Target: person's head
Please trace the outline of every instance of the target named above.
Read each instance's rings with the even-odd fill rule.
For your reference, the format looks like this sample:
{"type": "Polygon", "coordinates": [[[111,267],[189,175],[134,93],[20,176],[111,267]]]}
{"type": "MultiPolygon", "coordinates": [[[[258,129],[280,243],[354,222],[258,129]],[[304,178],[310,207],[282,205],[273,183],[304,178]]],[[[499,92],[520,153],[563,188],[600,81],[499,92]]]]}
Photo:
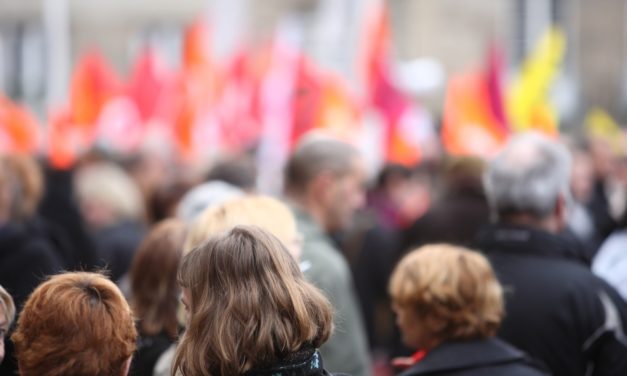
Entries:
{"type": "Polygon", "coordinates": [[[8,292],[0,285],[0,364],[4,358],[5,353],[4,346],[4,341],[5,337],[14,319],[15,315],[15,306],[12,298],[8,292]]]}
{"type": "Polygon", "coordinates": [[[220,160],[212,167],[206,177],[206,181],[222,181],[239,188],[247,192],[254,192],[256,188],[257,170],[254,159],[246,155],[241,155],[220,160]]]}
{"type": "Polygon", "coordinates": [[[163,332],[173,339],[176,337],[178,329],[177,310],[180,291],[176,279],[179,264],[182,257],[182,249],[185,238],[186,228],[184,222],[174,219],[167,219],[155,225],[140,245],[134,257],[130,272],[131,292],[131,303],[135,315],[139,320],[139,330],[142,335],[156,335],[163,332]]]}
{"type": "Polygon", "coordinates": [[[132,313],[124,297],[115,284],[101,274],[82,272],[55,275],[35,289],[26,302],[18,320],[17,327],[12,337],[20,374],[24,376],[52,376],[71,375],[94,376],[118,376],[127,374],[131,356],[136,347],[136,332],[132,313]]]}
{"type": "Polygon", "coordinates": [[[125,220],[134,221],[142,221],[145,216],[144,199],[141,192],[133,179],[120,167],[110,162],[96,162],[82,167],[78,171],[76,175],[76,190],[80,205],[86,220],[92,228],[102,228],[125,220]]]}
{"type": "Polygon", "coordinates": [[[543,228],[552,232],[558,232],[565,227],[566,209],[570,196],[569,184],[571,159],[567,148],[562,144],[535,133],[524,133],[513,137],[502,152],[497,155],[489,164],[484,176],[484,186],[487,198],[493,214],[499,221],[516,222],[543,228]]]}
{"type": "Polygon", "coordinates": [[[238,226],[225,233],[212,237],[184,257],[179,272],[179,282],[183,289],[183,302],[188,310],[187,329],[180,341],[175,358],[174,369],[185,375],[237,375],[254,368],[275,363],[289,354],[309,345],[318,347],[328,339],[333,327],[332,310],[329,302],[318,289],[306,281],[296,262],[279,240],[268,232],[253,226],[238,226]]]}
{"type": "Polygon", "coordinates": [[[35,214],[44,192],[44,184],[43,173],[38,163],[32,156],[16,154],[3,156],[5,162],[5,166],[13,177],[14,184],[13,189],[14,200],[12,210],[12,219],[19,221],[27,220],[33,217],[35,214]]]}
{"type": "Polygon", "coordinates": [[[293,200],[300,205],[311,215],[328,231],[342,230],[350,226],[353,215],[357,209],[363,205],[365,200],[364,192],[365,174],[364,163],[357,149],[350,145],[338,140],[320,136],[309,138],[304,138],[297,146],[287,163],[285,170],[285,192],[293,200]]]}
{"type": "Polygon", "coordinates": [[[240,197],[246,193],[242,190],[228,183],[220,181],[211,181],[194,187],[184,194],[179,203],[177,209],[177,217],[185,221],[190,222],[194,221],[205,209],[216,206],[235,198],[240,197]]]}
{"type": "Polygon", "coordinates": [[[281,240],[293,256],[298,259],[300,255],[300,239],[295,220],[289,208],[282,202],[272,197],[259,195],[251,195],[234,199],[217,206],[208,208],[203,212],[195,222],[191,224],[184,248],[186,253],[203,243],[209,237],[225,231],[239,225],[245,225],[256,226],[268,231],[281,240]]]}
{"type": "Polygon", "coordinates": [[[464,248],[448,245],[441,244],[423,246],[406,255],[395,268],[390,280],[389,290],[394,310],[397,314],[397,321],[405,343],[411,347],[419,349],[430,349],[445,341],[477,339],[494,336],[501,322],[504,313],[502,289],[487,259],[479,253],[464,248]]]}

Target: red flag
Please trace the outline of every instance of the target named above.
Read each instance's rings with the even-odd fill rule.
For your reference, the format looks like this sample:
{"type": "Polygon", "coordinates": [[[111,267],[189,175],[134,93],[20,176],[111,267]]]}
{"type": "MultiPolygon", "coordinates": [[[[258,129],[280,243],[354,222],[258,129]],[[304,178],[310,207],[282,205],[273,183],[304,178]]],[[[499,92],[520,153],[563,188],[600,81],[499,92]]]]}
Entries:
{"type": "Polygon", "coordinates": [[[70,104],[71,118],[75,126],[87,129],[92,129],[99,115],[102,108],[109,99],[121,93],[122,89],[121,83],[115,72],[113,71],[98,52],[93,51],[83,55],[80,60],[73,74],[70,86],[70,104]]]}
{"type": "Polygon", "coordinates": [[[403,123],[403,119],[424,112],[415,110],[416,107],[409,96],[398,88],[393,81],[391,69],[390,38],[389,16],[387,10],[384,6],[380,6],[375,13],[370,23],[367,34],[366,63],[366,80],[370,105],[379,111],[384,118],[385,132],[384,148],[387,161],[407,165],[415,165],[421,160],[420,135],[425,131],[418,128],[409,129],[407,123],[419,127],[425,126],[432,127],[423,119],[403,123]]]}

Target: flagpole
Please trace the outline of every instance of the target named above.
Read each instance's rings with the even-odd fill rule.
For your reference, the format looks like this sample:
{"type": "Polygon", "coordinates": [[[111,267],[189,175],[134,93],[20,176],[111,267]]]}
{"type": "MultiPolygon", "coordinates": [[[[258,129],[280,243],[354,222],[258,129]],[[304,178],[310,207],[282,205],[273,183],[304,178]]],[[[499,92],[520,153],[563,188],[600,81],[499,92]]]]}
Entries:
{"type": "Polygon", "coordinates": [[[70,35],[69,31],[70,17],[69,0],[42,0],[43,6],[43,18],[47,51],[46,94],[46,107],[50,108],[63,102],[67,96],[70,67],[70,35]]]}

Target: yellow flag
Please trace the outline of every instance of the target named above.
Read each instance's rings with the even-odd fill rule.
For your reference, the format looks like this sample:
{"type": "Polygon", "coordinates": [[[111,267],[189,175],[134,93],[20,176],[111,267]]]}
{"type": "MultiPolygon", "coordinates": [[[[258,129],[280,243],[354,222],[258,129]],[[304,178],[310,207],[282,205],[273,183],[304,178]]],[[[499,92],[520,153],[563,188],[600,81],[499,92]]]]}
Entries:
{"type": "Polygon", "coordinates": [[[620,155],[624,153],[623,147],[624,143],[624,135],[618,123],[604,110],[600,108],[592,108],[587,114],[584,122],[586,133],[589,137],[605,140],[610,146],[615,155],[620,155]]]}
{"type": "Polygon", "coordinates": [[[558,119],[557,111],[550,102],[548,97],[550,86],[558,73],[564,56],[566,41],[562,32],[556,28],[551,28],[546,31],[533,51],[524,63],[520,73],[511,86],[508,94],[507,103],[508,114],[515,131],[536,130],[544,133],[553,134],[557,133],[558,119]]]}

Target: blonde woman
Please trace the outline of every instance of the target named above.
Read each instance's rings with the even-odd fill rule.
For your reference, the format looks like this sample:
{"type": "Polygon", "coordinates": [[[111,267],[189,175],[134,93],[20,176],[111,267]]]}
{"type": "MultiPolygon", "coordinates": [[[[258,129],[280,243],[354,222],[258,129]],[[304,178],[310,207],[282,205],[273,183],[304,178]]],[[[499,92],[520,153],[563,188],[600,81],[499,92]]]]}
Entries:
{"type": "Polygon", "coordinates": [[[282,242],[296,259],[300,258],[301,242],[295,219],[287,205],[272,197],[260,195],[250,195],[230,200],[218,206],[210,207],[204,211],[190,227],[184,248],[186,252],[201,244],[210,236],[229,229],[237,225],[251,225],[260,227],[270,232],[282,242]]]}
{"type": "Polygon", "coordinates": [[[179,282],[183,290],[183,302],[188,312],[187,329],[181,339],[174,361],[174,370],[185,376],[230,375],[328,375],[317,348],[329,338],[333,326],[332,309],[327,299],[312,285],[306,282],[296,262],[281,241],[267,231],[251,226],[238,226],[226,232],[210,238],[190,252],[183,260],[179,273],[179,282]]]}
{"type": "Polygon", "coordinates": [[[494,337],[499,327],[504,314],[502,290],[488,261],[481,254],[459,247],[444,245],[429,245],[414,250],[402,259],[395,269],[390,282],[390,293],[403,341],[410,347],[418,350],[411,358],[403,359],[395,365],[409,368],[401,375],[406,376],[431,375],[482,376],[486,375],[537,376],[545,374],[532,364],[525,354],[504,342],[494,337]]]}
{"type": "Polygon", "coordinates": [[[0,285],[0,364],[4,358],[5,354],[5,344],[4,346],[5,336],[6,336],[15,316],[15,307],[14,302],[12,298],[4,288],[0,285]]]}

